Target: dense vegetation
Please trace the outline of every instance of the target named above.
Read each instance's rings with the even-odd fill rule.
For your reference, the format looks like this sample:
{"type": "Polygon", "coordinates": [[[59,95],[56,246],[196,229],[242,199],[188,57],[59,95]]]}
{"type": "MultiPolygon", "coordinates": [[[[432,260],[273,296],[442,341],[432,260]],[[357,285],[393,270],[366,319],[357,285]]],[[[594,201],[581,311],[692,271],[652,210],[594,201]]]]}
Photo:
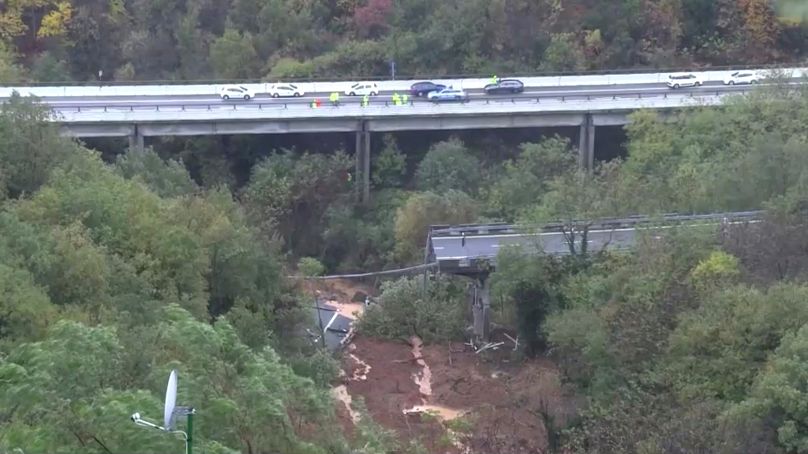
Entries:
{"type": "MultiPolygon", "coordinates": [[[[726,228],[676,229],[642,238],[630,254],[595,254],[574,247],[565,259],[504,249],[492,278],[495,320],[519,331],[524,356],[551,355],[584,402],[575,421],[555,434],[573,453],[808,452],[808,372],[808,238],[805,212],[808,189],[808,90],[777,85],[728,102],[723,108],[692,109],[664,121],[652,112],[636,113],[626,131],[626,158],[600,164],[592,175],[577,168],[569,140],[553,135],[514,146],[460,135],[423,146],[403,146],[401,136],[385,136],[372,162],[372,203],[357,204],[352,157],[335,145],[282,149],[250,138],[165,139],[141,153],[97,152],[60,136],[38,107],[16,98],[2,107],[0,122],[0,452],[170,452],[179,442],[141,429],[127,422],[132,411],[157,416],[168,370],[180,369],[180,400],[198,407],[197,445],[203,452],[392,453],[394,440],[366,417],[351,441],[342,437],[327,391],[336,376],[336,362],[305,339],[310,317],[305,301],[286,274],[378,269],[421,262],[428,224],[502,220],[536,225],[554,219],[586,229],[583,219],[641,213],[767,209],[763,223],[726,228]]],[[[20,0],[0,3],[0,82],[233,78],[339,78],[386,75],[392,59],[403,74],[495,73],[800,61],[808,50],[803,2],[756,0],[447,0],[180,0],[20,0]]],[[[420,278],[403,278],[382,284],[381,305],[371,308],[359,327],[367,334],[398,339],[415,334],[432,343],[464,336],[465,282],[433,275],[425,289],[420,278]]]]}
{"type": "MultiPolygon", "coordinates": [[[[481,211],[534,224],[556,218],[585,231],[587,225],[576,220],[633,213],[700,212],[766,208],[766,219],[758,224],[666,230],[644,234],[632,254],[586,252],[577,247],[569,257],[561,258],[504,249],[493,277],[493,311],[497,321],[518,330],[527,356],[548,353],[558,360],[570,384],[586,397],[579,419],[558,433],[571,452],[671,453],[676,452],[806,452],[806,351],[808,279],[808,240],[805,210],[808,193],[808,139],[804,129],[808,91],[778,87],[735,99],[721,109],[695,109],[666,122],[651,113],[636,113],[628,129],[628,158],[601,164],[592,176],[575,168],[563,141],[551,138],[537,145],[524,145],[517,157],[491,172],[497,178],[488,191],[468,187],[464,178],[442,180],[443,190],[469,190],[481,211]],[[497,197],[507,190],[525,197],[497,197]]],[[[453,332],[430,329],[430,317],[401,316],[401,292],[411,285],[405,280],[384,290],[381,307],[373,309],[365,321],[368,332],[403,337],[395,328],[452,338],[453,332]]],[[[423,295],[409,290],[419,314],[462,308],[462,304],[423,295]]],[[[408,214],[399,210],[399,222],[408,214]]]]}
{"type": "MultiPolygon", "coordinates": [[[[493,280],[496,321],[518,328],[526,356],[554,352],[568,379],[587,400],[578,421],[565,428],[560,439],[577,452],[747,452],[750,445],[769,452],[800,452],[805,443],[803,347],[808,314],[805,310],[808,239],[804,214],[808,180],[808,139],[804,133],[808,96],[804,88],[774,86],[728,102],[723,108],[695,108],[664,121],[651,112],[636,113],[628,129],[627,158],[600,164],[593,176],[577,168],[568,141],[556,136],[526,144],[498,159],[455,138],[433,144],[412,167],[392,136],[375,158],[373,204],[356,204],[345,153],[307,154],[292,150],[268,155],[254,167],[248,182],[234,194],[226,185],[199,186],[180,162],[165,161],[152,151],[123,154],[110,165],[88,148],[59,137],[40,109],[16,97],[0,114],[0,162],[3,202],[0,218],[1,318],[2,450],[24,446],[33,452],[114,452],[138,447],[164,451],[175,443],[123,423],[132,411],[159,415],[160,394],[168,369],[181,370],[181,396],[200,408],[198,439],[207,452],[249,451],[256,445],[291,452],[346,452],[326,391],[335,374],[334,362],[306,342],[307,309],[283,275],[289,263],[299,263],[304,274],[324,273],[315,256],[331,269],[376,267],[420,262],[427,224],[499,219],[528,223],[640,213],[768,209],[765,223],[736,228],[669,231],[660,240],[648,235],[632,254],[595,254],[577,249],[565,260],[504,250],[493,280]]],[[[366,333],[395,338],[417,334],[432,342],[463,337],[463,283],[434,278],[425,291],[420,278],[385,283],[379,306],[359,325],[366,333]]],[[[381,453],[379,431],[371,426],[354,443],[381,453]]]]}
{"type": "Polygon", "coordinates": [[[227,189],[198,187],[178,163],[165,163],[153,154],[127,155],[111,166],[101,161],[96,153],[59,137],[38,108],[16,99],[0,112],[0,167],[4,198],[0,214],[0,350],[0,398],[4,409],[0,426],[0,452],[21,448],[26,452],[176,452],[178,441],[140,429],[127,421],[135,410],[153,418],[161,414],[161,395],[169,369],[180,369],[180,399],[205,410],[199,414],[198,441],[204,452],[250,452],[255,446],[283,452],[313,453],[343,450],[325,385],[336,373],[334,361],[314,351],[298,334],[310,317],[299,308],[296,295],[281,276],[282,263],[276,247],[248,223],[246,214],[227,189]],[[301,429],[312,425],[322,427],[314,433],[301,429]]]}
{"type": "Polygon", "coordinates": [[[808,53],[801,1],[787,0],[451,0],[436,2],[429,0],[183,0],[164,2],[151,0],[21,0],[0,4],[0,81],[133,80],[265,78],[278,79],[315,77],[388,76],[391,61],[396,61],[398,74],[476,74],[641,67],[769,63],[792,61],[808,53]]]}

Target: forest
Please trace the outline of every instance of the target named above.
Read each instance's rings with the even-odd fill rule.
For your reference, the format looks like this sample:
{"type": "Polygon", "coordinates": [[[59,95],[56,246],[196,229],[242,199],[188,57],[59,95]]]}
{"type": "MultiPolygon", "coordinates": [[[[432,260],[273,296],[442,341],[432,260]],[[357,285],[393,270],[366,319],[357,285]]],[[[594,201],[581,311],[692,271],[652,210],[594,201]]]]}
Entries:
{"type": "Polygon", "coordinates": [[[421,77],[441,75],[525,73],[788,63],[802,59],[808,51],[805,4],[799,0],[452,0],[436,2],[424,0],[15,0],[0,2],[0,81],[7,83],[30,82],[249,79],[336,79],[389,76],[391,60],[396,62],[397,74],[421,77]]]}
{"type": "MultiPolygon", "coordinates": [[[[500,221],[536,226],[555,221],[585,229],[587,220],[613,216],[764,210],[761,222],[727,227],[675,228],[662,235],[650,230],[629,253],[577,251],[563,258],[503,248],[491,277],[494,323],[521,339],[508,361],[525,368],[550,362],[558,370],[569,404],[562,416],[524,398],[525,423],[541,427],[541,453],[808,453],[808,260],[808,88],[776,83],[731,98],[719,108],[693,107],[666,118],[649,111],[636,112],[619,134],[623,152],[600,159],[593,173],[578,168],[569,130],[374,135],[370,204],[358,203],[349,143],[340,136],[163,138],[152,141],[145,151],[129,150],[118,140],[73,140],[60,135],[46,108],[17,96],[0,106],[0,453],[161,453],[178,451],[179,440],[132,425],[130,414],[160,415],[168,371],[179,370],[181,401],[196,406],[195,450],[202,453],[369,454],[444,454],[427,438],[395,430],[358,397],[351,406],[361,417],[349,431],[331,392],[343,379],[345,355],[329,353],[310,340],[311,298],[298,276],[388,269],[422,263],[428,225],[500,221]]],[[[808,10],[797,0],[449,0],[437,3],[420,0],[17,0],[0,2],[0,83],[184,80],[385,77],[393,59],[402,75],[525,73],[758,64],[799,64],[808,50],[808,10]]],[[[378,286],[378,299],[357,322],[358,335],[374,345],[419,336],[427,346],[463,345],[468,327],[466,280],[430,274],[426,289],[418,277],[387,278],[378,286]]],[[[473,410],[451,425],[455,437],[484,454],[526,452],[517,439],[480,439],[470,428],[485,417],[485,408],[473,410]]]]}

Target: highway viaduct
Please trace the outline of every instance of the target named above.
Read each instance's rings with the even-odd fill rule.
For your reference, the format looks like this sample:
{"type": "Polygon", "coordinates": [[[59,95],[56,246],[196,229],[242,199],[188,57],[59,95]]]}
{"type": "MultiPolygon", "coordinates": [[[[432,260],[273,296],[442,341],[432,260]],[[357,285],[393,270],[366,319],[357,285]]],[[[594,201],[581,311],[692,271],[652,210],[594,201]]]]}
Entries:
{"type": "MultiPolygon", "coordinates": [[[[361,105],[360,98],[343,96],[337,106],[324,102],[319,108],[313,105],[314,99],[327,100],[329,92],[345,90],[352,82],[326,82],[297,84],[307,93],[301,98],[273,99],[267,94],[272,84],[244,84],[257,94],[252,100],[224,101],[217,96],[222,85],[165,85],[42,87],[0,87],[0,100],[16,94],[31,96],[50,107],[52,121],[60,123],[63,134],[75,137],[128,137],[130,149],[143,149],[145,137],[166,136],[338,132],[355,134],[356,181],[362,181],[360,194],[363,201],[369,198],[371,134],[401,131],[460,130],[507,128],[578,127],[578,160],[581,167],[592,169],[594,163],[596,127],[601,126],[619,126],[627,124],[630,113],[644,108],[665,112],[694,106],[719,105],[727,95],[746,93],[752,87],[724,85],[722,81],[732,71],[707,71],[696,74],[704,81],[702,86],[675,90],[666,87],[669,73],[542,77],[521,78],[525,85],[525,92],[498,96],[486,95],[482,89],[489,79],[449,79],[435,81],[466,90],[469,96],[467,102],[436,104],[416,97],[403,105],[395,105],[391,100],[392,93],[404,93],[413,81],[379,81],[379,94],[373,97],[368,105],[361,105]]],[[[783,70],[788,83],[798,83],[805,71],[798,68],[783,70]]]]}

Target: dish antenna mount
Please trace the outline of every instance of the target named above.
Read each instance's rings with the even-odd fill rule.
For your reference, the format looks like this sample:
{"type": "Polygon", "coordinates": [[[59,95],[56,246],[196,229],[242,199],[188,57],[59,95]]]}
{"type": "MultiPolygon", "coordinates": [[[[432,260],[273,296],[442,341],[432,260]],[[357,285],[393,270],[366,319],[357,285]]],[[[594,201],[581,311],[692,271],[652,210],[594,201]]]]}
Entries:
{"type": "Polygon", "coordinates": [[[178,378],[176,370],[172,370],[169,377],[166,389],[164,404],[164,413],[163,426],[151,422],[142,418],[139,412],[134,413],[130,418],[134,423],[140,426],[155,429],[174,434],[178,434],[182,436],[185,442],[186,447],[185,454],[192,454],[192,440],[194,408],[182,406],[176,406],[177,388],[178,378]],[[177,416],[186,416],[186,428],[187,432],[174,429],[177,416]]]}

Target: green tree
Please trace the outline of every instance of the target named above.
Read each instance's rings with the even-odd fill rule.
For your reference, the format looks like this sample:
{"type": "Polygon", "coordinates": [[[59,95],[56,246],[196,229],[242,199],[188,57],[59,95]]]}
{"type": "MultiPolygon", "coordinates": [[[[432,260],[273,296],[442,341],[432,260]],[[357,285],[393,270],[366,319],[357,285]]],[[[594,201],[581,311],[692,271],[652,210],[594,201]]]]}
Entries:
{"type": "Polygon", "coordinates": [[[248,33],[243,34],[233,29],[227,29],[224,34],[213,42],[210,47],[210,60],[216,76],[222,79],[239,79],[256,78],[258,65],[258,57],[252,43],[252,36],[248,33]]]}
{"type": "Polygon", "coordinates": [[[559,33],[552,35],[550,43],[545,50],[542,58],[541,69],[552,71],[561,71],[580,70],[584,69],[586,60],[585,55],[575,36],[571,33],[559,33]]]}
{"type": "Polygon", "coordinates": [[[757,378],[748,399],[732,408],[727,415],[730,419],[741,419],[757,417],[766,422],[767,428],[775,433],[778,444],[788,452],[805,452],[808,447],[808,435],[805,430],[806,416],[804,404],[806,397],[806,374],[804,365],[808,357],[808,328],[804,325],[795,332],[787,334],[757,378]]]}
{"type": "Polygon", "coordinates": [[[69,69],[67,63],[63,60],[58,58],[53,54],[49,52],[44,52],[37,56],[31,67],[31,78],[38,82],[62,82],[71,80],[69,69]]]}
{"type": "Polygon", "coordinates": [[[162,197],[171,197],[191,194],[198,190],[197,185],[192,181],[188,172],[181,162],[171,160],[163,161],[152,149],[141,152],[131,151],[116,158],[116,171],[127,179],[137,179],[143,182],[153,191],[162,197]]]}
{"type": "Polygon", "coordinates": [[[0,83],[7,84],[17,84],[23,81],[25,73],[24,68],[20,66],[16,63],[16,56],[9,46],[4,43],[0,42],[0,83]]]}
{"type": "Polygon", "coordinates": [[[6,342],[41,338],[44,334],[45,328],[55,319],[56,309],[51,303],[46,293],[40,288],[36,286],[30,273],[23,270],[0,263],[0,290],[4,296],[0,304],[0,336],[6,342]]]}
{"type": "Polygon", "coordinates": [[[480,183],[480,164],[476,157],[469,153],[467,149],[459,139],[453,138],[447,141],[439,142],[432,146],[419,164],[416,173],[418,188],[425,191],[433,191],[437,193],[442,193],[449,190],[456,190],[472,194],[476,193],[480,183]]]}
{"type": "Polygon", "coordinates": [[[305,153],[297,155],[292,151],[270,156],[253,168],[250,181],[244,191],[244,199],[248,214],[255,223],[260,226],[265,235],[269,237],[277,232],[282,236],[290,249],[302,255],[316,256],[320,253],[321,241],[318,232],[322,231],[323,216],[330,205],[340,198],[349,194],[348,170],[352,167],[352,162],[346,154],[339,152],[329,155],[312,155],[305,153]]]}
{"type": "Polygon", "coordinates": [[[70,166],[55,170],[50,185],[39,190],[30,200],[19,206],[19,216],[28,222],[67,226],[79,222],[86,228],[91,240],[114,254],[118,254],[133,265],[160,297],[170,301],[180,302],[199,317],[206,313],[207,298],[205,278],[207,252],[200,248],[200,240],[187,226],[177,222],[172,207],[138,183],[126,180],[117,175],[98,158],[86,151],[78,150],[70,166]]]}
{"type": "Polygon", "coordinates": [[[465,299],[464,294],[465,287],[449,279],[439,279],[433,276],[426,284],[423,277],[403,277],[397,280],[385,282],[382,286],[379,304],[371,306],[360,319],[358,329],[363,333],[370,336],[392,339],[408,339],[412,336],[418,336],[425,342],[444,342],[462,338],[464,326],[465,299]]]}
{"type": "Polygon", "coordinates": [[[305,276],[309,277],[320,276],[324,273],[325,269],[323,265],[316,259],[311,257],[302,257],[298,262],[298,270],[305,276]]]}
{"type": "Polygon", "coordinates": [[[14,197],[34,192],[46,181],[52,169],[65,159],[66,155],[79,152],[76,147],[70,140],[60,137],[57,125],[48,122],[48,111],[28,100],[16,95],[0,109],[0,166],[3,170],[3,179],[7,186],[8,194],[14,197]]]}
{"type": "MultiPolygon", "coordinates": [[[[557,285],[561,277],[559,264],[539,250],[527,252],[507,249],[500,252],[497,257],[498,268],[491,276],[492,295],[497,295],[499,299],[504,300],[510,314],[509,324],[517,326],[521,343],[526,354],[532,356],[543,352],[546,346],[543,330],[543,325],[547,316],[559,307],[561,295],[557,285]]],[[[542,246],[536,244],[537,249],[542,246]]]]}
{"type": "Polygon", "coordinates": [[[401,152],[393,136],[391,135],[385,135],[383,139],[384,145],[382,150],[373,162],[372,177],[373,183],[378,187],[401,187],[406,173],[406,158],[405,154],[401,152]]]}
{"type": "Polygon", "coordinates": [[[456,224],[472,222],[476,218],[477,212],[476,204],[469,196],[461,192],[451,190],[442,195],[430,192],[413,194],[402,207],[397,210],[395,225],[395,256],[400,263],[408,263],[422,259],[429,226],[436,224],[456,224]]]}
{"type": "Polygon", "coordinates": [[[542,197],[548,189],[551,180],[574,169],[575,163],[575,155],[570,151],[568,141],[559,137],[553,137],[536,144],[521,144],[520,149],[520,155],[514,160],[509,160],[504,163],[503,174],[494,180],[487,192],[488,208],[493,214],[512,221],[525,210],[540,203],[542,197]]]}
{"type": "Polygon", "coordinates": [[[671,354],[667,369],[670,376],[678,389],[695,397],[713,397],[736,402],[747,396],[757,373],[762,369],[769,354],[779,346],[783,337],[794,332],[808,321],[808,311],[802,307],[802,302],[808,293],[808,289],[797,285],[781,284],[764,291],[741,287],[733,287],[706,297],[700,308],[683,316],[681,323],[671,335],[671,354]]]}

